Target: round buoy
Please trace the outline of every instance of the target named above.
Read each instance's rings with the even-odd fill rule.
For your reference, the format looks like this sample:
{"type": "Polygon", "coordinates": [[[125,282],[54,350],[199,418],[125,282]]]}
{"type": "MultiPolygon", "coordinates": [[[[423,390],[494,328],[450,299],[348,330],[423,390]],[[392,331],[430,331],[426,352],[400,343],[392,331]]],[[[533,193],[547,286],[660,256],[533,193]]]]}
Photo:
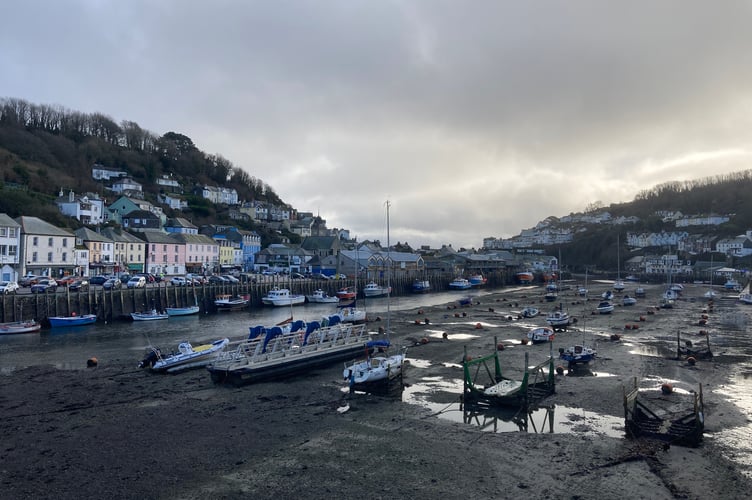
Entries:
{"type": "Polygon", "coordinates": [[[425,314],[424,313],[423,309],[419,309],[417,313],[417,314],[421,315],[425,314]]]}
{"type": "Polygon", "coordinates": [[[462,314],[462,317],[466,317],[467,315],[466,311],[465,313],[464,311],[462,314]]]}
{"type": "Polygon", "coordinates": [[[557,374],[562,375],[564,372],[564,367],[560,365],[556,367],[556,370],[557,374]]]}
{"type": "Polygon", "coordinates": [[[687,362],[690,366],[694,366],[696,363],[696,359],[693,357],[691,356],[687,358],[687,362]]]}
{"type": "Polygon", "coordinates": [[[420,343],[423,344],[427,344],[429,341],[429,339],[425,337],[422,337],[420,343]]]}
{"type": "Polygon", "coordinates": [[[428,318],[424,318],[424,324],[426,324],[426,325],[430,323],[430,320],[428,318]]]}
{"type": "Polygon", "coordinates": [[[528,339],[524,338],[519,342],[523,345],[526,345],[528,343],[528,339]]]}
{"type": "Polygon", "coordinates": [[[502,351],[506,348],[505,347],[503,343],[498,343],[497,345],[497,349],[498,351],[502,351]]]}
{"type": "Polygon", "coordinates": [[[417,319],[413,322],[417,325],[420,325],[421,323],[421,321],[417,319]]]}
{"type": "Polygon", "coordinates": [[[624,327],[624,329],[629,330],[632,328],[631,324],[626,324],[624,327]]]}
{"type": "Polygon", "coordinates": [[[77,317],[75,316],[77,315],[75,311],[73,312],[71,312],[71,316],[73,317],[77,317]]]}
{"type": "Polygon", "coordinates": [[[673,388],[671,384],[669,383],[665,383],[661,385],[661,392],[666,395],[670,394],[673,392],[673,388]]]}
{"type": "Polygon", "coordinates": [[[698,325],[701,326],[703,326],[707,324],[707,320],[703,319],[702,319],[698,321],[698,325]]]}
{"type": "Polygon", "coordinates": [[[481,323],[476,323],[475,325],[475,329],[482,329],[482,327],[481,323]]]}
{"type": "Polygon", "coordinates": [[[705,319],[706,321],[708,319],[708,315],[706,314],[702,314],[701,317],[701,319],[705,319]]]}
{"type": "Polygon", "coordinates": [[[384,334],[385,332],[385,330],[383,326],[380,326],[378,329],[379,334],[384,334]]]}
{"type": "Polygon", "coordinates": [[[448,339],[448,334],[447,332],[443,332],[442,337],[444,339],[448,339]]]}
{"type": "Polygon", "coordinates": [[[471,355],[466,355],[464,359],[464,361],[471,361],[473,359],[471,355]]]}
{"type": "Polygon", "coordinates": [[[617,341],[621,339],[621,336],[617,334],[612,334],[610,338],[614,341],[617,341]]]}
{"type": "Polygon", "coordinates": [[[646,319],[645,316],[640,316],[639,319],[639,321],[643,322],[647,320],[646,319]]]}
{"type": "Polygon", "coordinates": [[[635,330],[639,329],[639,325],[635,324],[633,324],[631,325],[633,330],[635,330]]]}
{"type": "Polygon", "coordinates": [[[460,315],[459,313],[455,313],[454,316],[455,317],[457,318],[461,316],[460,315]]]}
{"type": "Polygon", "coordinates": [[[495,308],[489,308],[489,312],[495,312],[494,309],[495,308]]]}
{"type": "Polygon", "coordinates": [[[98,365],[98,361],[96,357],[92,357],[87,360],[87,367],[95,367],[98,365]]]}

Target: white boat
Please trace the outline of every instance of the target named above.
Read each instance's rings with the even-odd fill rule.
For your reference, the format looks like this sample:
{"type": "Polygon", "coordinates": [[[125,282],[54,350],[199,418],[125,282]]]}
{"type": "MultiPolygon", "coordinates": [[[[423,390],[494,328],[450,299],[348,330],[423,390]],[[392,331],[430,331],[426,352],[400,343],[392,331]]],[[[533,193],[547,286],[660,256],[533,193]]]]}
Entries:
{"type": "Polygon", "coordinates": [[[635,297],[639,298],[643,298],[646,296],[646,292],[644,288],[643,287],[639,287],[635,289],[635,297]]]}
{"type": "Polygon", "coordinates": [[[524,308],[521,312],[521,316],[524,318],[532,318],[538,316],[540,312],[539,309],[532,306],[529,306],[524,308]]]}
{"type": "Polygon", "coordinates": [[[229,338],[224,338],[214,341],[209,344],[205,344],[194,346],[189,342],[181,342],[178,346],[178,351],[167,355],[163,355],[160,349],[155,347],[148,348],[146,357],[139,364],[139,368],[149,368],[153,371],[158,372],[166,372],[170,373],[195,368],[206,366],[216,359],[217,356],[229,345],[229,338]]]}
{"type": "Polygon", "coordinates": [[[292,294],[289,289],[283,288],[274,288],[268,291],[266,295],[261,299],[263,304],[277,306],[286,306],[303,304],[306,299],[305,295],[299,294],[292,294]]]}
{"type": "Polygon", "coordinates": [[[601,298],[604,300],[612,300],[613,298],[613,291],[612,293],[609,289],[601,294],[601,298]]]}
{"type": "Polygon", "coordinates": [[[709,290],[705,292],[703,296],[708,299],[713,299],[717,297],[718,295],[718,293],[713,290],[709,290]]]}
{"type": "Polygon", "coordinates": [[[626,286],[623,280],[619,279],[618,279],[614,282],[613,289],[616,291],[623,291],[626,287],[626,286]]]}
{"type": "Polygon", "coordinates": [[[520,284],[531,284],[534,280],[534,274],[530,271],[523,271],[516,273],[515,277],[516,277],[517,282],[520,284]]]}
{"type": "Polygon", "coordinates": [[[555,338],[555,333],[552,327],[539,327],[533,329],[528,332],[527,337],[533,344],[537,344],[549,342],[553,341],[555,338]]]}
{"type": "Polygon", "coordinates": [[[560,307],[555,310],[549,313],[546,317],[546,321],[549,325],[555,329],[566,329],[570,324],[570,318],[567,312],[562,310],[560,307]]]}
{"type": "Polygon", "coordinates": [[[247,295],[242,296],[232,295],[217,295],[214,303],[218,311],[234,311],[244,309],[249,303],[250,297],[247,295]]]}
{"type": "Polygon", "coordinates": [[[625,295],[622,300],[623,305],[626,306],[632,306],[636,304],[637,302],[636,298],[632,297],[628,295],[625,295]]]}
{"type": "Polygon", "coordinates": [[[366,312],[363,310],[357,308],[354,301],[346,305],[338,306],[337,316],[341,319],[342,322],[351,323],[362,323],[366,321],[366,312]]]}
{"type": "Polygon", "coordinates": [[[748,292],[746,293],[740,293],[739,297],[739,301],[745,304],[752,304],[752,295],[748,292]]]}
{"type": "Polygon", "coordinates": [[[457,278],[448,284],[450,289],[457,290],[463,290],[470,289],[472,286],[468,280],[463,278],[457,278]]]}
{"type": "Polygon", "coordinates": [[[382,286],[375,282],[372,281],[364,286],[363,291],[364,296],[369,298],[387,296],[391,291],[391,286],[382,286]]]}
{"type": "Polygon", "coordinates": [[[431,287],[429,281],[427,280],[416,279],[412,284],[411,289],[413,293],[425,293],[430,291],[431,287]]]}
{"type": "Polygon", "coordinates": [[[560,359],[568,363],[568,369],[574,369],[576,365],[580,364],[584,365],[588,364],[596,359],[597,353],[596,349],[583,345],[574,345],[574,346],[559,349],[560,355],[560,359]]]}
{"type": "Polygon", "coordinates": [[[40,331],[41,327],[41,324],[32,319],[31,320],[27,320],[12,322],[0,323],[0,335],[13,334],[32,333],[40,331]]]}
{"type": "Polygon", "coordinates": [[[598,313],[601,314],[609,314],[613,312],[614,310],[614,306],[612,302],[605,300],[607,301],[602,301],[598,304],[597,309],[598,313]]]}
{"type": "Polygon", "coordinates": [[[355,325],[338,322],[330,326],[322,326],[319,321],[307,322],[305,333],[295,332],[285,333],[280,330],[269,331],[261,338],[248,339],[232,345],[232,349],[227,349],[223,352],[207,366],[214,383],[229,383],[237,386],[270,379],[279,380],[284,377],[300,373],[306,373],[313,369],[348,359],[365,349],[370,336],[366,330],[365,325],[355,325]]]}
{"type": "Polygon", "coordinates": [[[194,306],[178,307],[171,308],[169,307],[165,309],[166,314],[171,317],[176,316],[183,316],[197,314],[200,310],[198,305],[192,305],[194,306]]]}
{"type": "Polygon", "coordinates": [[[331,296],[325,291],[321,289],[317,289],[311,294],[306,296],[306,300],[311,303],[337,303],[341,300],[335,296],[331,296]]]}
{"type": "Polygon", "coordinates": [[[730,278],[725,282],[724,287],[727,290],[741,290],[741,286],[739,282],[732,278],[730,278]]]}
{"type": "Polygon", "coordinates": [[[487,282],[487,278],[486,278],[481,274],[475,274],[470,276],[468,280],[472,286],[481,286],[486,284],[487,282]]]}
{"type": "Polygon", "coordinates": [[[161,320],[168,319],[169,315],[165,312],[161,313],[156,311],[156,309],[153,309],[149,311],[137,312],[131,313],[130,315],[134,321],[144,321],[161,320]]]}
{"type": "Polygon", "coordinates": [[[588,290],[587,288],[583,286],[578,288],[578,295],[582,297],[586,297],[588,294],[588,290]]]}

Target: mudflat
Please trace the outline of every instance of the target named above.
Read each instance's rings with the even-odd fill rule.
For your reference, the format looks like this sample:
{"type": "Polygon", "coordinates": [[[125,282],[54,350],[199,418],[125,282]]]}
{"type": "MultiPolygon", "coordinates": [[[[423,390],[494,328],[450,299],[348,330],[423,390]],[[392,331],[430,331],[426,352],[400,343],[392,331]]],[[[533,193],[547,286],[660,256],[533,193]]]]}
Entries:
{"type": "MultiPolygon", "coordinates": [[[[622,432],[600,433],[575,412],[570,416],[571,432],[487,432],[477,426],[442,418],[425,405],[406,403],[399,398],[347,392],[340,365],[285,380],[234,387],[213,385],[206,369],[171,375],[158,375],[135,369],[136,359],[100,359],[97,367],[70,371],[38,366],[0,376],[0,490],[3,498],[322,498],[573,498],[588,499],[635,498],[664,499],[747,498],[752,484],[713,435],[727,428],[748,426],[748,417],[725,397],[750,348],[743,307],[732,297],[716,299],[710,309],[702,287],[689,287],[673,309],[656,309],[660,288],[647,286],[647,296],[633,306],[621,306],[619,293],[613,314],[593,314],[599,300],[586,301],[572,290],[560,293],[559,302],[579,321],[566,332],[557,333],[553,349],[584,341],[597,344],[598,358],[590,373],[577,376],[564,372],[556,377],[556,391],[544,404],[616,417],[623,428],[623,390],[636,380],[648,390],[669,381],[678,389],[695,390],[702,383],[706,414],[706,437],[697,449],[651,441],[627,439],[622,432]],[[692,364],[676,353],[678,333],[701,344],[707,336],[718,356],[692,364]]],[[[545,325],[544,314],[555,306],[544,301],[541,286],[512,291],[503,290],[476,298],[465,308],[455,303],[391,313],[392,343],[408,346],[407,390],[436,405],[458,403],[462,391],[462,357],[487,355],[501,342],[502,367],[518,371],[527,352],[531,365],[546,360],[551,346],[522,344],[530,327],[545,325]],[[517,313],[529,304],[541,308],[542,316],[521,320],[517,313]],[[426,381],[442,381],[423,390],[426,381]]],[[[384,318],[370,318],[373,331],[384,325],[384,318]]],[[[591,296],[597,296],[607,285],[591,285],[591,296]]]]}

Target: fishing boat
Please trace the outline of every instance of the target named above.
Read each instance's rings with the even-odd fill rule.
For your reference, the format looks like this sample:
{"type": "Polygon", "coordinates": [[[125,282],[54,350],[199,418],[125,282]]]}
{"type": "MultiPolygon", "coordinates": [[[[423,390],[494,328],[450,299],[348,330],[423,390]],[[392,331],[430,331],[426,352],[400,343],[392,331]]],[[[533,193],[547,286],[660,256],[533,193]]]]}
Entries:
{"type": "Polygon", "coordinates": [[[130,314],[131,318],[135,321],[144,321],[163,320],[168,319],[169,315],[165,312],[159,312],[155,309],[141,312],[134,312],[130,314]]]}
{"type": "Polygon", "coordinates": [[[217,295],[214,303],[218,311],[235,311],[243,309],[249,304],[250,297],[247,295],[240,296],[236,295],[217,295]]]}
{"type": "Polygon", "coordinates": [[[69,316],[57,316],[49,317],[48,319],[52,328],[65,327],[80,326],[92,324],[96,322],[97,318],[95,314],[76,315],[76,313],[73,313],[69,316]]]}
{"type": "Polygon", "coordinates": [[[523,271],[516,273],[515,278],[519,284],[531,284],[534,280],[534,274],[530,271],[523,271]]]}
{"type": "Polygon", "coordinates": [[[200,308],[197,304],[192,306],[180,307],[172,307],[165,308],[166,314],[171,317],[176,316],[184,316],[191,315],[199,313],[200,308]]]}
{"type": "Polygon", "coordinates": [[[33,333],[40,331],[42,325],[32,319],[30,320],[25,320],[13,322],[0,323],[0,335],[13,334],[33,333]]]}
{"type": "Polygon", "coordinates": [[[365,326],[339,322],[329,326],[322,326],[320,321],[307,322],[305,331],[284,333],[281,329],[268,331],[263,337],[244,340],[221,352],[207,367],[214,383],[227,383],[238,386],[270,379],[279,380],[284,377],[307,372],[317,368],[348,359],[365,349],[370,336],[366,330],[365,326]]]}
{"type": "Polygon", "coordinates": [[[306,300],[311,303],[337,303],[341,300],[335,296],[331,296],[325,291],[321,289],[317,289],[311,294],[306,296],[306,300]]]}
{"type": "Polygon", "coordinates": [[[411,286],[411,291],[414,293],[426,293],[430,291],[431,287],[430,282],[427,280],[415,279],[411,286]]]}
{"type": "Polygon", "coordinates": [[[155,372],[162,372],[171,373],[205,366],[212,362],[229,344],[229,338],[225,338],[216,340],[211,343],[194,346],[189,342],[181,342],[178,346],[178,351],[165,356],[158,347],[148,347],[146,356],[139,364],[139,368],[149,368],[155,372]]]}
{"type": "Polygon", "coordinates": [[[364,296],[370,298],[388,296],[391,292],[391,286],[382,286],[375,282],[372,281],[364,286],[363,291],[364,296]]]}
{"type": "Polygon", "coordinates": [[[528,332],[527,336],[530,341],[534,344],[539,344],[548,342],[552,342],[555,338],[555,333],[552,327],[539,327],[533,329],[528,332]]]}
{"type": "MultiPolygon", "coordinates": [[[[391,344],[389,340],[390,328],[390,298],[387,293],[387,314],[386,327],[384,331],[385,338],[368,342],[365,351],[365,358],[345,365],[343,376],[348,383],[350,391],[381,392],[387,392],[391,382],[401,378],[406,352],[405,347],[390,355],[389,351],[391,344]],[[373,353],[377,348],[377,354],[373,353]]],[[[389,226],[389,210],[390,204],[387,200],[386,204],[387,218],[387,249],[390,249],[389,226]]],[[[391,274],[391,268],[387,272],[387,288],[391,289],[389,278],[391,274]]],[[[391,262],[389,255],[386,262],[391,262]]]]}
{"type": "Polygon", "coordinates": [[[568,369],[574,369],[578,365],[586,365],[595,360],[597,355],[597,351],[594,348],[583,345],[575,345],[565,348],[559,348],[560,359],[568,363],[568,369]]]}
{"type": "Polygon", "coordinates": [[[600,302],[597,307],[597,312],[600,314],[611,314],[614,310],[614,304],[607,300],[600,302]]]}
{"type": "Polygon", "coordinates": [[[350,300],[355,299],[357,295],[357,291],[352,287],[344,287],[336,292],[336,296],[341,300],[350,300]]]}
{"type": "Polygon", "coordinates": [[[463,278],[458,277],[449,283],[449,288],[453,290],[466,290],[471,288],[472,286],[468,280],[463,278]]]}
{"type": "Polygon", "coordinates": [[[558,308],[546,315],[546,322],[552,327],[556,330],[565,330],[569,326],[571,321],[569,316],[567,312],[562,309],[561,303],[558,308]]]}
{"type": "Polygon", "coordinates": [[[538,316],[540,312],[538,308],[532,306],[528,306],[523,309],[520,314],[524,318],[532,318],[538,316]]]}
{"type": "Polygon", "coordinates": [[[486,284],[487,282],[487,278],[486,278],[481,274],[474,274],[469,277],[468,281],[470,282],[471,286],[481,286],[486,284]]]}
{"type": "Polygon", "coordinates": [[[267,294],[261,298],[263,304],[277,306],[286,306],[303,304],[306,299],[305,295],[291,293],[289,289],[283,288],[273,288],[267,292],[267,294]]]}

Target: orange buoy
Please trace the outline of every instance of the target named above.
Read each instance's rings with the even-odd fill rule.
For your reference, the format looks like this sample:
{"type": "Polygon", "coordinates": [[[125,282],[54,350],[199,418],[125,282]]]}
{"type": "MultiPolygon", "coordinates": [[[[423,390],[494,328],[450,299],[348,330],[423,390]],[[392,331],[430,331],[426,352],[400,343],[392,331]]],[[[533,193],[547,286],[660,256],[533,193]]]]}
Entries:
{"type": "Polygon", "coordinates": [[[639,325],[635,324],[633,324],[631,325],[633,330],[635,330],[639,329],[639,325]]]}
{"type": "Polygon", "coordinates": [[[459,313],[455,313],[454,316],[455,317],[457,318],[461,316],[460,315],[459,313]]]}
{"type": "Polygon", "coordinates": [[[639,319],[639,321],[643,322],[647,320],[646,319],[645,316],[640,316],[639,319]]]}
{"type": "Polygon", "coordinates": [[[505,347],[503,343],[498,343],[497,345],[497,349],[498,351],[502,351],[506,348],[505,347]]]}
{"type": "Polygon", "coordinates": [[[87,360],[87,367],[95,367],[98,365],[98,361],[96,357],[92,357],[87,360]]]}
{"type": "Polygon", "coordinates": [[[424,324],[426,324],[426,325],[430,323],[430,320],[428,318],[424,318],[424,324]]]}
{"type": "Polygon", "coordinates": [[[696,359],[693,357],[691,356],[687,358],[687,362],[690,366],[694,366],[696,363],[696,359]]]}
{"type": "Polygon", "coordinates": [[[448,334],[447,332],[443,332],[442,337],[444,339],[448,339],[448,334]]]}
{"type": "Polygon", "coordinates": [[[670,394],[673,392],[673,388],[671,384],[669,383],[665,383],[661,385],[661,392],[666,395],[670,394]]]}
{"type": "Polygon", "coordinates": [[[429,339],[425,337],[421,338],[421,339],[420,343],[425,345],[426,344],[429,342],[429,339]]]}
{"type": "Polygon", "coordinates": [[[556,370],[557,374],[562,375],[564,372],[564,367],[560,365],[556,367],[556,370]]]}
{"type": "Polygon", "coordinates": [[[416,319],[414,322],[416,325],[420,325],[421,323],[421,321],[416,319]]]}
{"type": "Polygon", "coordinates": [[[519,342],[523,345],[526,345],[528,343],[528,339],[524,338],[519,342]]]}
{"type": "Polygon", "coordinates": [[[472,356],[468,355],[466,355],[464,359],[464,361],[471,361],[473,359],[472,356]]]}
{"type": "Polygon", "coordinates": [[[624,327],[624,329],[629,330],[633,327],[629,324],[626,324],[624,327]]]}
{"type": "Polygon", "coordinates": [[[73,312],[71,312],[71,316],[74,317],[77,315],[75,311],[73,312]]]}
{"type": "Polygon", "coordinates": [[[475,325],[475,329],[482,329],[482,327],[481,323],[476,323],[475,325]]]}

